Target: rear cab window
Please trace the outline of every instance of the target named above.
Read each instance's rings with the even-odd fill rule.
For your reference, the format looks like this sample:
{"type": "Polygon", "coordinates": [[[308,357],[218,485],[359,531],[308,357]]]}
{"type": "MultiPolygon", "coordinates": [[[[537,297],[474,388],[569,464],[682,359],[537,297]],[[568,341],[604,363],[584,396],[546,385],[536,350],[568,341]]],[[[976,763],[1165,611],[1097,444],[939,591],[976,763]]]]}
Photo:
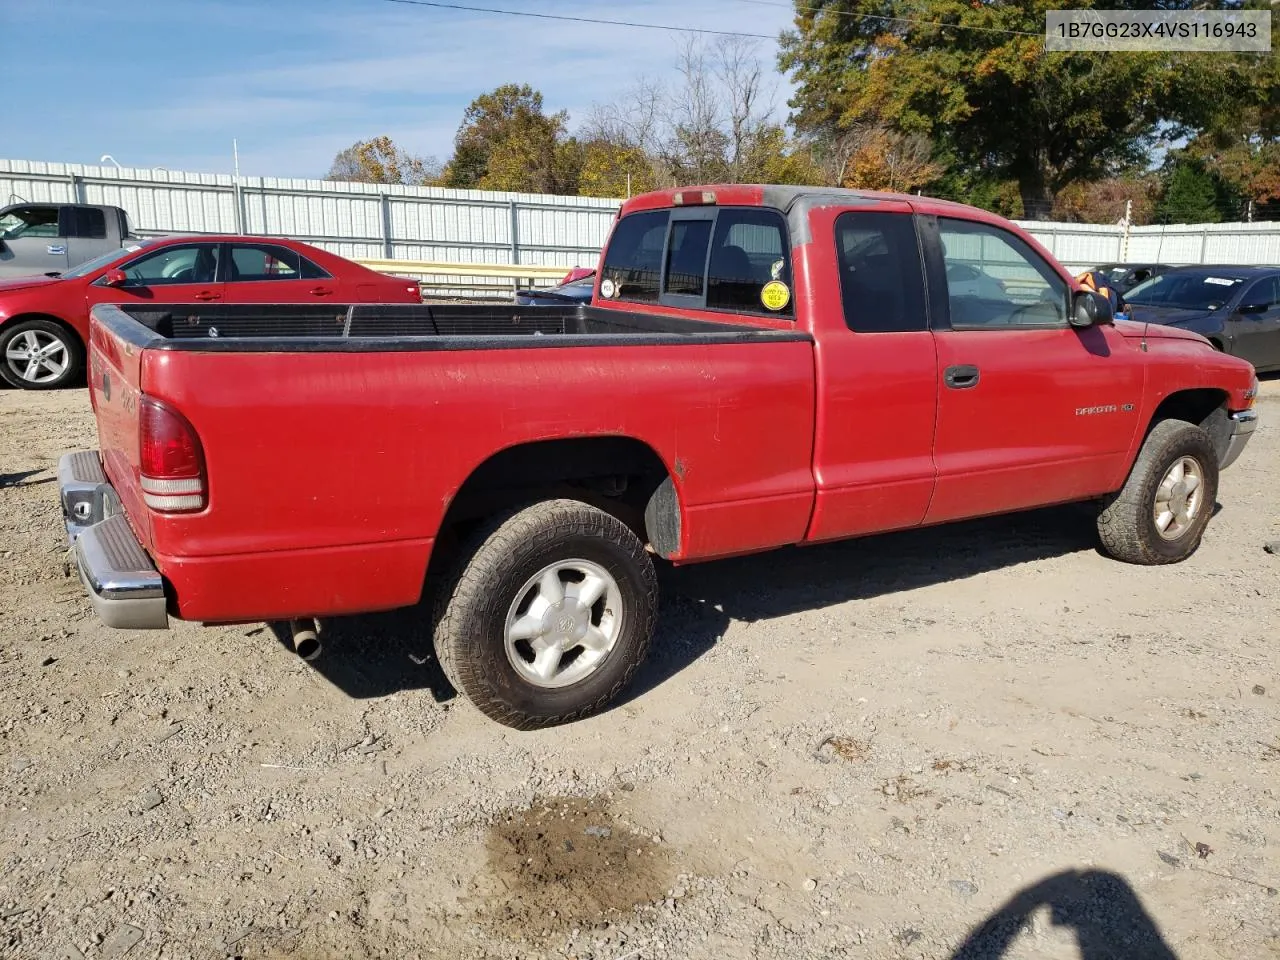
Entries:
{"type": "Polygon", "coordinates": [[[105,239],[107,235],[105,214],[102,210],[94,208],[72,207],[71,212],[72,231],[69,235],[76,238],[87,239],[105,239]]]}
{"type": "Polygon", "coordinates": [[[790,245],[783,216],[769,208],[703,206],[637,212],[621,218],[615,227],[605,255],[600,290],[602,299],[633,303],[653,303],[681,307],[786,318],[793,318],[790,245]]]}
{"type": "Polygon", "coordinates": [[[842,304],[846,325],[855,333],[903,333],[928,331],[929,325],[926,304],[924,270],[912,214],[901,212],[849,211],[839,215],[835,223],[837,260],[839,265],[842,304]]]}

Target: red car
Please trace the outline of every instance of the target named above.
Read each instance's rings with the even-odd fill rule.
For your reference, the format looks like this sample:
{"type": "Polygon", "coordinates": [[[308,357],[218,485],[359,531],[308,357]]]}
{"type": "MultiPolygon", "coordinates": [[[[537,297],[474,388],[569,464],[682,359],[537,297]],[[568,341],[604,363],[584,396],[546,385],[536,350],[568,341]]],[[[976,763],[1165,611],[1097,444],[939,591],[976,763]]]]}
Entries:
{"type": "Polygon", "coordinates": [[[52,389],[71,383],[83,372],[91,306],[105,302],[138,307],[149,304],[194,302],[227,304],[328,302],[346,304],[361,302],[421,303],[420,288],[411,280],[384,275],[312,246],[288,239],[244,236],[197,236],[185,235],[142,240],[89,261],[59,275],[18,277],[0,282],[0,377],[13,386],[28,389],[52,389]]]}

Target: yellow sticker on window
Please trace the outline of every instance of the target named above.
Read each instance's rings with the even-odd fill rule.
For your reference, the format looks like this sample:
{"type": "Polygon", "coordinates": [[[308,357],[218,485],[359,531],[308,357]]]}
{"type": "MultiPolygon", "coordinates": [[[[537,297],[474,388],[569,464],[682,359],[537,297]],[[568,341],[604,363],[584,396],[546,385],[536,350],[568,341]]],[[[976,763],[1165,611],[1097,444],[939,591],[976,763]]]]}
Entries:
{"type": "Polygon", "coordinates": [[[788,285],[778,280],[772,280],[764,285],[761,291],[760,298],[763,305],[771,311],[779,311],[785,309],[790,301],[791,295],[788,285]]]}

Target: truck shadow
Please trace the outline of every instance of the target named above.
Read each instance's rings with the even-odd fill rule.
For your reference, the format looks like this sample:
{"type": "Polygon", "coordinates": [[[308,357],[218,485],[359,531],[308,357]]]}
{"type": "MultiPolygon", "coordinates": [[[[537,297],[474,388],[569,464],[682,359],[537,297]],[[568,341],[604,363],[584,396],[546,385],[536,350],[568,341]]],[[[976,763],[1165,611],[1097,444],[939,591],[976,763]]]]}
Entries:
{"type": "MultiPolygon", "coordinates": [[[[425,602],[413,607],[382,613],[323,619],[320,623],[319,637],[323,648],[321,655],[311,663],[313,669],[340,690],[353,699],[377,698],[408,690],[428,690],[438,704],[454,699],[456,693],[439,667],[431,643],[429,607],[425,602]]],[[[286,650],[293,651],[291,631],[287,622],[266,625],[286,650]]]]}
{"type": "Polygon", "coordinates": [[[976,576],[1002,568],[1098,548],[1093,507],[1077,504],[809,547],[793,548],[718,562],[662,570],[662,608],[652,653],[619,705],[644,695],[676,675],[716,645],[733,621],[752,622],[976,576]]]}
{"type": "MultiPolygon", "coordinates": [[[[652,652],[628,691],[615,706],[633,701],[674,677],[714,647],[733,621],[751,622],[970,577],[1011,566],[1097,548],[1092,509],[1084,505],[1073,505],[805,548],[791,548],[753,556],[679,568],[661,567],[662,606],[652,652]]],[[[320,638],[325,651],[311,666],[351,698],[368,699],[406,690],[428,689],[438,703],[456,695],[434,659],[429,628],[429,605],[426,601],[414,607],[385,613],[322,620],[320,638]]],[[[285,649],[293,650],[288,624],[268,624],[285,649]]]]}
{"type": "Polygon", "coordinates": [[[44,468],[31,469],[12,473],[0,473],[0,489],[12,487],[26,487],[49,483],[57,478],[51,477],[39,480],[31,480],[30,478],[45,472],[44,468]]]}
{"type": "MultiPolygon", "coordinates": [[[[1153,920],[1143,907],[1135,891],[1120,875],[1100,870],[1068,870],[1048,877],[1021,890],[974,928],[952,955],[951,960],[998,960],[1008,952],[1018,938],[1033,925],[1033,912],[1047,907],[1050,924],[1073,930],[1081,960],[1178,960],[1153,920]]],[[[902,931],[900,940],[915,931],[902,931]]]]}

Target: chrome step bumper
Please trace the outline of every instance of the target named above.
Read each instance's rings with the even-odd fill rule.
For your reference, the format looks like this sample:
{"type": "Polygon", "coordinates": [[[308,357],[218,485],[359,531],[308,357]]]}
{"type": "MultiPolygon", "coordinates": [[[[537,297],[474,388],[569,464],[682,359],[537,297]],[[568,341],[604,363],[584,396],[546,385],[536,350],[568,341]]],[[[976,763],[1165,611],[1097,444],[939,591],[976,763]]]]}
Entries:
{"type": "Polygon", "coordinates": [[[120,509],[118,497],[104,474],[96,450],[63,455],[58,468],[60,495],[73,561],[96,614],[107,626],[126,629],[163,629],[168,627],[167,606],[163,579],[133,533],[120,509]]]}
{"type": "Polygon", "coordinates": [[[79,451],[65,454],[60,458],[57,472],[62,510],[69,541],[74,542],[78,536],[90,527],[113,513],[120,512],[118,498],[104,472],[97,451],[79,451]]]}

